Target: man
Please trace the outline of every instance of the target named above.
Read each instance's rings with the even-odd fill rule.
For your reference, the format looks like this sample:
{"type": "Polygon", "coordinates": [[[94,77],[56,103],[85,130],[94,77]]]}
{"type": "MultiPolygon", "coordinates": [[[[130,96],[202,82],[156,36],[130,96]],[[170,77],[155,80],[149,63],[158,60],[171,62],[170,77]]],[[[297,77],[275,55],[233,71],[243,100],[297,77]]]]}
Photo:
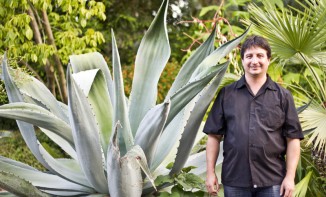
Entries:
{"type": "Polygon", "coordinates": [[[226,197],[249,197],[253,196],[262,197],[273,197],[278,196],[291,197],[294,191],[295,185],[294,181],[296,169],[300,155],[300,139],[303,139],[302,131],[292,96],[290,92],[271,80],[267,74],[267,70],[271,59],[271,50],[269,44],[264,38],[257,36],[251,36],[243,44],[241,50],[241,57],[243,66],[245,73],[240,80],[221,89],[205,124],[204,131],[208,136],[206,151],[207,167],[207,171],[206,184],[208,192],[213,195],[216,195],[219,189],[219,184],[215,172],[215,165],[219,151],[219,146],[223,137],[223,154],[224,158],[222,166],[222,181],[224,188],[224,193],[226,197]]]}

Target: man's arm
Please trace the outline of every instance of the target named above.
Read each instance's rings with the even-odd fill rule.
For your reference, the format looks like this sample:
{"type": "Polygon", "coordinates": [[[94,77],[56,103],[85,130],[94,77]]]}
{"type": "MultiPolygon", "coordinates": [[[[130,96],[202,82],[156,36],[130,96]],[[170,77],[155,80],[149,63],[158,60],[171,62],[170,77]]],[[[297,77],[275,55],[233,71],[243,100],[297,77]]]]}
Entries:
{"type": "Polygon", "coordinates": [[[292,197],[295,187],[294,179],[295,179],[296,170],[300,156],[300,141],[299,139],[295,139],[287,138],[287,142],[286,161],[286,166],[287,170],[286,175],[282,183],[281,188],[281,195],[284,195],[284,197],[292,197]]]}
{"type": "Polygon", "coordinates": [[[215,167],[219,152],[220,147],[219,149],[221,138],[222,140],[222,135],[217,135],[209,134],[206,146],[206,156],[207,166],[206,185],[207,189],[209,193],[213,195],[217,195],[219,188],[219,186],[217,178],[215,172],[215,167]]]}

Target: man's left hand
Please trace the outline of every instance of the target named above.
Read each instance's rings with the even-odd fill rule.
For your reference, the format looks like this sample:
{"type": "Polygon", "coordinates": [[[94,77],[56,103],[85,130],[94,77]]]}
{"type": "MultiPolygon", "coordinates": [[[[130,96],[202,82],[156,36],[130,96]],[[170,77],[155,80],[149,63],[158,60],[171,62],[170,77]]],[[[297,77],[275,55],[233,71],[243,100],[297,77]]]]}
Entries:
{"type": "Polygon", "coordinates": [[[294,192],[295,186],[294,180],[293,178],[285,177],[282,183],[280,191],[280,195],[284,197],[292,197],[294,192]]]}

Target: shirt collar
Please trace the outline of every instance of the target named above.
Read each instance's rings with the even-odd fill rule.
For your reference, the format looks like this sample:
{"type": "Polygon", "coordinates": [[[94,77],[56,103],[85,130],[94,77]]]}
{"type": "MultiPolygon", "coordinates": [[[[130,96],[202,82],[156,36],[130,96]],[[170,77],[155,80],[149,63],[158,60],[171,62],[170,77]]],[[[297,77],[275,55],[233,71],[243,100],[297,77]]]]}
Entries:
{"type": "MultiPolygon", "coordinates": [[[[265,88],[267,88],[273,90],[277,90],[274,83],[268,74],[267,75],[267,79],[263,86],[265,88]]],[[[239,89],[246,86],[246,84],[247,84],[245,79],[245,75],[244,75],[239,79],[241,80],[238,80],[236,87],[237,88],[239,89]]]]}

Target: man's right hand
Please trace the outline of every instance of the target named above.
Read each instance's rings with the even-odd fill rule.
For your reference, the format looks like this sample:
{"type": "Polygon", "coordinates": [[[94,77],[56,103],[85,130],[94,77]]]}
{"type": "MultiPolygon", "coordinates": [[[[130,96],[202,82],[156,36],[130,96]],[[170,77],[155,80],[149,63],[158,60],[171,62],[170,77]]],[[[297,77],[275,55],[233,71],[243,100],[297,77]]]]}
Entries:
{"type": "Polygon", "coordinates": [[[211,173],[207,173],[206,180],[206,187],[209,194],[212,195],[216,196],[219,190],[219,187],[218,180],[215,173],[213,172],[209,172],[211,173]]]}

